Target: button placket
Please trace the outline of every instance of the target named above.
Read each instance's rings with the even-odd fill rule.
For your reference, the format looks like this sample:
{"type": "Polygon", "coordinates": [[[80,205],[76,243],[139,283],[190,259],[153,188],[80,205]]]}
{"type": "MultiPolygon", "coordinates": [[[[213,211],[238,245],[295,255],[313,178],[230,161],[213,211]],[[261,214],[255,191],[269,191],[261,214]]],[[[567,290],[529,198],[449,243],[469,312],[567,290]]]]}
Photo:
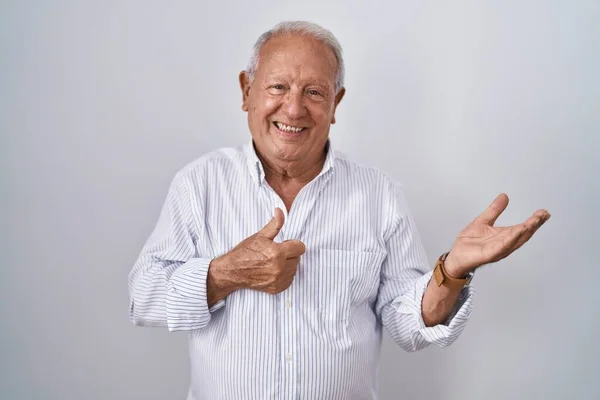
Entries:
{"type": "MultiPolygon", "coordinates": [[[[278,294],[280,321],[280,325],[281,376],[281,384],[285,391],[285,398],[293,399],[297,397],[298,362],[296,362],[298,351],[297,347],[298,341],[297,335],[298,327],[297,309],[295,299],[297,297],[295,280],[290,287],[278,294]]],[[[304,187],[296,198],[289,214],[283,201],[267,183],[262,185],[262,197],[266,206],[270,207],[269,212],[272,217],[275,207],[280,207],[284,214],[284,224],[279,234],[276,238],[277,242],[293,239],[301,240],[300,233],[318,197],[329,178],[330,173],[326,173],[304,187]]]]}

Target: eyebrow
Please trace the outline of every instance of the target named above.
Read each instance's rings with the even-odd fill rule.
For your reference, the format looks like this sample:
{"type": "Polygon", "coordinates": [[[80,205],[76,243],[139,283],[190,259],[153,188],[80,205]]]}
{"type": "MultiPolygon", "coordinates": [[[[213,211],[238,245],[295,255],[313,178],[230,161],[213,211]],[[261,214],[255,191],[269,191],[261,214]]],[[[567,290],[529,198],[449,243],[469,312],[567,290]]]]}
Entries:
{"type": "MultiPolygon", "coordinates": [[[[331,89],[331,85],[327,83],[320,81],[315,80],[311,80],[309,81],[308,81],[307,85],[314,85],[322,87],[327,89],[331,89]]],[[[274,80],[285,79],[287,78],[283,75],[278,73],[273,73],[269,74],[266,74],[265,76],[267,80],[274,80]]]]}

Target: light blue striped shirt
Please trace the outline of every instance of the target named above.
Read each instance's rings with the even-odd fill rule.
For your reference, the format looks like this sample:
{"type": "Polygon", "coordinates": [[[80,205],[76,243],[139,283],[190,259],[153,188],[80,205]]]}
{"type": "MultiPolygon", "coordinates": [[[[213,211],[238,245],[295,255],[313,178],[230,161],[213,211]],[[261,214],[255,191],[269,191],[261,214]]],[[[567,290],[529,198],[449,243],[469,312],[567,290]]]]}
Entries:
{"type": "Polygon", "coordinates": [[[130,318],[135,325],[165,327],[172,331],[188,331],[191,378],[188,400],[257,399],[378,399],[378,372],[383,325],[398,345],[408,351],[416,351],[430,344],[449,346],[464,329],[471,311],[473,290],[470,286],[463,289],[456,306],[446,324],[426,328],[421,315],[421,301],[433,269],[428,261],[400,184],[375,169],[359,165],[333,149],[330,141],[323,171],[301,190],[288,213],[283,202],[266,181],[263,168],[251,142],[237,148],[222,148],[205,155],[183,167],[173,179],[157,224],[144,246],[129,275],[130,318]],[[209,263],[261,229],[272,217],[276,206],[284,210],[285,222],[275,242],[298,238],[307,246],[294,280],[288,289],[276,295],[248,289],[237,290],[209,309],[207,302],[206,282],[209,263]]]}

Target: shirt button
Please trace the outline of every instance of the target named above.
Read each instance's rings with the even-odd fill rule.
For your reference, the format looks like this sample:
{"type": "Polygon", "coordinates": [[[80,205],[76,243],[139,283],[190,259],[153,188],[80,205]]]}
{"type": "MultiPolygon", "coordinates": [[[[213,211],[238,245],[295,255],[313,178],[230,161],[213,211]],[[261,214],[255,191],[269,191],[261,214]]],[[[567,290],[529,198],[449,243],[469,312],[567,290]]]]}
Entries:
{"type": "Polygon", "coordinates": [[[287,353],[286,355],[286,359],[289,363],[290,361],[291,363],[292,357],[291,353],[287,353]]]}
{"type": "Polygon", "coordinates": [[[290,309],[291,307],[291,302],[288,298],[285,303],[287,309],[290,309]]]}

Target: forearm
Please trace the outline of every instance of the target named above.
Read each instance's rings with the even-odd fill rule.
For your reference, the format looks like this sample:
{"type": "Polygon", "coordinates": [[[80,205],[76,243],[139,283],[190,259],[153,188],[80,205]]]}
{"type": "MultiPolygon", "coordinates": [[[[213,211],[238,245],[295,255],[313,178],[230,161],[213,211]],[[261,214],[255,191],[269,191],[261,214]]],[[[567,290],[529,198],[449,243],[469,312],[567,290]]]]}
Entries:
{"type": "Polygon", "coordinates": [[[460,294],[460,289],[451,289],[445,286],[437,286],[432,278],[429,282],[422,301],[422,316],[425,326],[429,327],[444,323],[447,321],[455,307],[460,294]]]}
{"type": "Polygon", "coordinates": [[[381,280],[376,309],[394,342],[408,351],[420,350],[430,344],[445,347],[453,343],[464,329],[471,312],[473,289],[469,286],[459,291],[437,286],[435,280],[431,283],[433,272],[427,267],[428,260],[423,246],[419,239],[414,220],[406,207],[406,200],[400,187],[396,185],[397,212],[398,220],[396,228],[386,242],[387,256],[381,268],[381,280]]]}
{"type": "MultiPolygon", "coordinates": [[[[440,347],[445,347],[453,343],[463,330],[471,312],[472,296],[472,287],[467,287],[459,293],[458,299],[454,301],[454,305],[444,318],[440,317],[440,324],[433,324],[430,318],[424,320],[423,313],[425,294],[430,284],[432,274],[431,272],[409,280],[386,280],[381,288],[376,310],[381,316],[382,322],[395,342],[407,351],[415,351],[423,348],[430,344],[435,344],[440,347]]],[[[434,292],[430,292],[427,296],[428,299],[433,299],[434,292]]]]}
{"type": "Polygon", "coordinates": [[[211,261],[208,270],[206,286],[207,286],[207,300],[209,308],[226,298],[232,292],[240,288],[238,284],[233,280],[231,274],[223,273],[223,258],[216,258],[211,261]]]}

